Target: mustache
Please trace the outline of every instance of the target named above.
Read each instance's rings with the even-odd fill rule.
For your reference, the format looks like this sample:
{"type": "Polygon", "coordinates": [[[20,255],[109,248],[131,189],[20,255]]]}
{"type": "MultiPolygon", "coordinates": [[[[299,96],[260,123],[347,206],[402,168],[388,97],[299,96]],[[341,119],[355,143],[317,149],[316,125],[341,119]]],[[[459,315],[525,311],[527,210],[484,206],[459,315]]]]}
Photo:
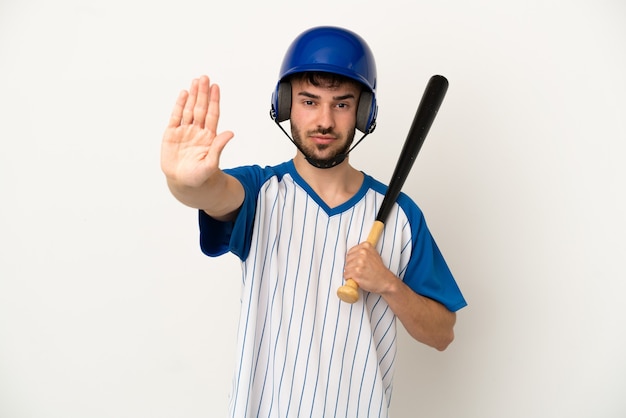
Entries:
{"type": "Polygon", "coordinates": [[[332,134],[333,133],[333,129],[331,128],[320,128],[307,132],[307,136],[308,134],[309,136],[317,134],[324,135],[332,134]]]}

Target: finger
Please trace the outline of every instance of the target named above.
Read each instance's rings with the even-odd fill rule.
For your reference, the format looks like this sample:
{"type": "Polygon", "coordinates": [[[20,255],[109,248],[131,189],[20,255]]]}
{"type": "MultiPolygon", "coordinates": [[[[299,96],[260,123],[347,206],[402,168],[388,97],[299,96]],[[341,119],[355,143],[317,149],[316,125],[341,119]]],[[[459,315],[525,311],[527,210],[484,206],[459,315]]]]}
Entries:
{"type": "Polygon", "coordinates": [[[210,81],[207,76],[203,76],[199,79],[198,88],[198,93],[193,113],[193,123],[203,129],[205,121],[207,112],[209,96],[210,96],[210,81]]]}
{"type": "Polygon", "coordinates": [[[224,131],[215,137],[211,145],[211,149],[210,158],[214,164],[218,164],[223,150],[228,142],[234,137],[234,133],[230,131],[224,131]]]}
{"type": "Polygon", "coordinates": [[[209,89],[209,98],[208,109],[206,118],[205,123],[205,129],[212,132],[213,134],[217,134],[217,130],[220,113],[220,90],[218,84],[212,84],[209,89]]]}
{"type": "Polygon", "coordinates": [[[190,124],[193,120],[193,110],[196,102],[198,91],[198,79],[194,79],[192,82],[186,102],[183,111],[182,117],[181,124],[190,124]]]}
{"type": "Polygon", "coordinates": [[[183,109],[185,105],[188,95],[188,91],[182,90],[179,94],[174,107],[172,111],[168,125],[168,128],[177,127],[181,124],[182,117],[183,113],[183,109]]]}

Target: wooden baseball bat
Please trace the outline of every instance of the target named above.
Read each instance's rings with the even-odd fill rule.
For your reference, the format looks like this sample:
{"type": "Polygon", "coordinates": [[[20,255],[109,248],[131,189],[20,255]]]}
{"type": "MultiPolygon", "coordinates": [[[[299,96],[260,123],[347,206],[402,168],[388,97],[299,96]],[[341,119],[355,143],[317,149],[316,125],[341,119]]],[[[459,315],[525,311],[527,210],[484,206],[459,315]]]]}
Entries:
{"type": "MultiPolygon", "coordinates": [[[[405,181],[422,146],[447,91],[448,85],[447,79],[440,75],[434,75],[430,79],[426,87],[415,115],[395,168],[394,172],[373,226],[366,241],[376,246],[384,228],[384,223],[400,193],[405,181]]],[[[352,279],[347,279],[344,285],[339,288],[337,292],[338,297],[345,302],[352,303],[356,302],[359,298],[358,284],[352,279]]]]}

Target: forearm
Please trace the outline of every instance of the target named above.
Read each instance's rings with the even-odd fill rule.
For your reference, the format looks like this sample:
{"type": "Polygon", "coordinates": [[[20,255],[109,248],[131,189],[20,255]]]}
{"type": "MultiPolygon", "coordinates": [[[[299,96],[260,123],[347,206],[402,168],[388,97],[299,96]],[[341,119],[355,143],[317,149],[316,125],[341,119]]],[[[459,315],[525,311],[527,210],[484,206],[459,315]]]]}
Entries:
{"type": "Polygon", "coordinates": [[[225,220],[230,219],[242,204],[244,197],[244,192],[243,188],[237,179],[219,170],[200,186],[192,187],[180,182],[173,178],[167,176],[167,182],[169,189],[175,198],[187,206],[194,208],[203,210],[211,216],[217,219],[225,220]]]}
{"type": "Polygon", "coordinates": [[[401,280],[394,276],[388,289],[381,294],[402,324],[413,338],[440,351],[445,350],[455,337],[453,329],[456,321],[456,314],[450,311],[443,305],[433,300],[417,294],[401,280]]]}

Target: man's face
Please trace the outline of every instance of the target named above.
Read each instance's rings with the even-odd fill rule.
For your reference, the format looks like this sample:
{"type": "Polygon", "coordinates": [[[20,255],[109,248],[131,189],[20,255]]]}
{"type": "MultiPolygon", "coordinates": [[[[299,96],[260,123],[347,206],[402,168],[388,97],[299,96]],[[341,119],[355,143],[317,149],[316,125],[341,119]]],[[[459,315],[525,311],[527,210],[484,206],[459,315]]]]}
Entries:
{"type": "Polygon", "coordinates": [[[353,140],[355,133],[356,113],[360,92],[360,87],[352,83],[343,83],[335,87],[315,86],[304,80],[292,80],[292,89],[291,127],[293,139],[305,152],[307,157],[324,161],[329,160],[339,154],[347,152],[353,140]]]}

